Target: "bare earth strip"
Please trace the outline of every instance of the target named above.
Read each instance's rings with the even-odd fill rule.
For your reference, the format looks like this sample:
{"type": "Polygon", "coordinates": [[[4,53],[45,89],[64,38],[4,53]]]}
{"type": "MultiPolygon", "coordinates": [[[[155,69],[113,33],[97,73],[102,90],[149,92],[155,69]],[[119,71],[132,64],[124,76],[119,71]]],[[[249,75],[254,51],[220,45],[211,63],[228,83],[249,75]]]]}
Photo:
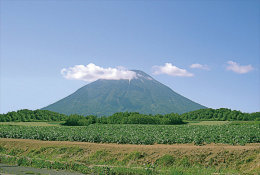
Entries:
{"type": "Polygon", "coordinates": [[[0,139],[0,143],[3,142],[7,142],[15,144],[19,144],[21,146],[29,144],[32,146],[62,146],[78,146],[88,148],[90,148],[94,150],[105,149],[110,149],[116,151],[116,150],[121,151],[134,151],[138,150],[149,151],[153,151],[160,150],[160,152],[167,152],[172,150],[176,150],[176,149],[180,151],[185,150],[201,150],[210,149],[215,150],[215,151],[224,149],[231,150],[242,150],[259,149],[260,147],[260,143],[257,143],[247,144],[244,146],[239,145],[217,144],[210,144],[198,146],[199,145],[189,144],[177,144],[169,145],[165,144],[143,145],[125,144],[103,143],[97,143],[81,142],[59,141],[43,141],[39,140],[23,139],[1,138],[0,139]]]}

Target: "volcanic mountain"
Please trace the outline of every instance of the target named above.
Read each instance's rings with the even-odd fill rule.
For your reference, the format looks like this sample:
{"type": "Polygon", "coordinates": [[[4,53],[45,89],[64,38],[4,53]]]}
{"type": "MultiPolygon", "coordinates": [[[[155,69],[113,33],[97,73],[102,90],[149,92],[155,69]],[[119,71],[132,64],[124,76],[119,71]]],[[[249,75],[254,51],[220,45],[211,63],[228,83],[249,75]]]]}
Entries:
{"type": "Polygon", "coordinates": [[[168,87],[157,81],[142,71],[138,70],[131,70],[136,73],[136,77],[130,80],[108,80],[100,79],[84,86],[72,94],[42,109],[67,114],[75,114],[104,116],[110,115],[116,112],[122,112],[126,111],[133,112],[137,112],[145,114],[155,114],[178,113],[183,113],[199,109],[207,108],[190,100],[175,92],[168,87]]]}

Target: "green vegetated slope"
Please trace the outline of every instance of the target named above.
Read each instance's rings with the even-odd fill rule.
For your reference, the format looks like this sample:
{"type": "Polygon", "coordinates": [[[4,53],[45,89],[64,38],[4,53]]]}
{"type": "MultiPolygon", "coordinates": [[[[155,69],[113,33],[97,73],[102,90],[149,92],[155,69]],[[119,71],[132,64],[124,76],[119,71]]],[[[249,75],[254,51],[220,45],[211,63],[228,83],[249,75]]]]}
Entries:
{"type": "Polygon", "coordinates": [[[260,143],[260,129],[259,124],[245,125],[217,125],[213,126],[179,125],[130,125],[118,124],[120,125],[112,124],[95,124],[85,127],[71,127],[63,126],[59,127],[55,126],[16,126],[0,125],[0,138],[7,138],[32,139],[55,141],[76,141],[85,142],[108,143],[133,144],[164,144],[187,143],[203,144],[206,143],[215,143],[238,144],[243,145],[247,143],[260,143]]]}
{"type": "Polygon", "coordinates": [[[134,175],[141,174],[146,175],[148,174],[153,175],[161,174],[196,175],[221,174],[256,174],[260,171],[257,165],[260,159],[259,155],[260,151],[259,147],[255,144],[251,144],[244,147],[238,146],[208,145],[204,146],[178,145],[152,145],[148,146],[136,145],[103,144],[64,142],[51,142],[32,140],[6,139],[0,139],[0,163],[15,164],[21,166],[29,166],[41,168],[72,170],[88,174],[104,174],[108,175],[123,174],[134,175]]]}
{"type": "Polygon", "coordinates": [[[144,114],[157,114],[178,113],[182,113],[195,110],[200,109],[205,107],[186,98],[178,94],[168,87],[157,81],[142,71],[135,70],[137,77],[131,80],[98,80],[81,88],[74,93],[57,102],[50,105],[42,109],[58,112],[65,114],[73,114],[106,116],[111,115],[117,112],[122,112],[126,111],[133,112],[138,112],[144,114]]]}

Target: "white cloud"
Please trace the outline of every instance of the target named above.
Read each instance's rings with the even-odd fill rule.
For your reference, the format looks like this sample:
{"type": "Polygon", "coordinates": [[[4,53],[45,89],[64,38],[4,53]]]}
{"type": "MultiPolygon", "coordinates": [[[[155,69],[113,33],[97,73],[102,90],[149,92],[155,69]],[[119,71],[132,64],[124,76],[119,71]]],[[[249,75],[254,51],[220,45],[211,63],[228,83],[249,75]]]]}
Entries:
{"type": "Polygon", "coordinates": [[[194,68],[206,70],[210,70],[208,66],[209,65],[203,65],[196,63],[191,65],[190,64],[190,68],[194,68]]]}
{"type": "Polygon", "coordinates": [[[254,68],[250,65],[245,65],[243,66],[238,64],[238,63],[231,61],[226,62],[229,64],[226,68],[228,70],[230,70],[236,73],[243,74],[247,73],[253,70],[254,68]]]}
{"type": "Polygon", "coordinates": [[[74,67],[64,68],[61,70],[61,74],[67,79],[83,80],[84,81],[91,82],[95,81],[99,79],[114,80],[126,79],[130,80],[136,77],[136,73],[132,71],[126,70],[126,69],[122,67],[114,68],[104,68],[94,65],[96,64],[91,63],[85,66],[83,65],[75,65],[74,67]]]}
{"type": "Polygon", "coordinates": [[[184,69],[179,68],[175,66],[170,63],[165,63],[165,65],[163,66],[153,66],[154,70],[153,74],[154,73],[156,75],[161,74],[165,74],[173,76],[188,77],[190,77],[195,76],[193,74],[184,69]]]}

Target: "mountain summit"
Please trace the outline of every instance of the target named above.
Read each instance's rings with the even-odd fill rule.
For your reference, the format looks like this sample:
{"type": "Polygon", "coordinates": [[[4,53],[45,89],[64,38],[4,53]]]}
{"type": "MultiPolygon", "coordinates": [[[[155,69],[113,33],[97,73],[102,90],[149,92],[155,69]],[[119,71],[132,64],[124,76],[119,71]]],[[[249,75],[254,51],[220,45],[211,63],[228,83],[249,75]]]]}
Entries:
{"type": "Polygon", "coordinates": [[[178,113],[182,113],[204,108],[207,108],[186,98],[175,92],[173,90],[159,82],[144,72],[139,70],[133,70],[136,74],[135,78],[128,80],[108,80],[100,79],[82,87],[72,94],[42,109],[58,112],[65,114],[75,114],[89,115],[91,114],[100,116],[105,115],[110,115],[116,112],[132,111],[147,114],[155,114],[178,113]]]}

